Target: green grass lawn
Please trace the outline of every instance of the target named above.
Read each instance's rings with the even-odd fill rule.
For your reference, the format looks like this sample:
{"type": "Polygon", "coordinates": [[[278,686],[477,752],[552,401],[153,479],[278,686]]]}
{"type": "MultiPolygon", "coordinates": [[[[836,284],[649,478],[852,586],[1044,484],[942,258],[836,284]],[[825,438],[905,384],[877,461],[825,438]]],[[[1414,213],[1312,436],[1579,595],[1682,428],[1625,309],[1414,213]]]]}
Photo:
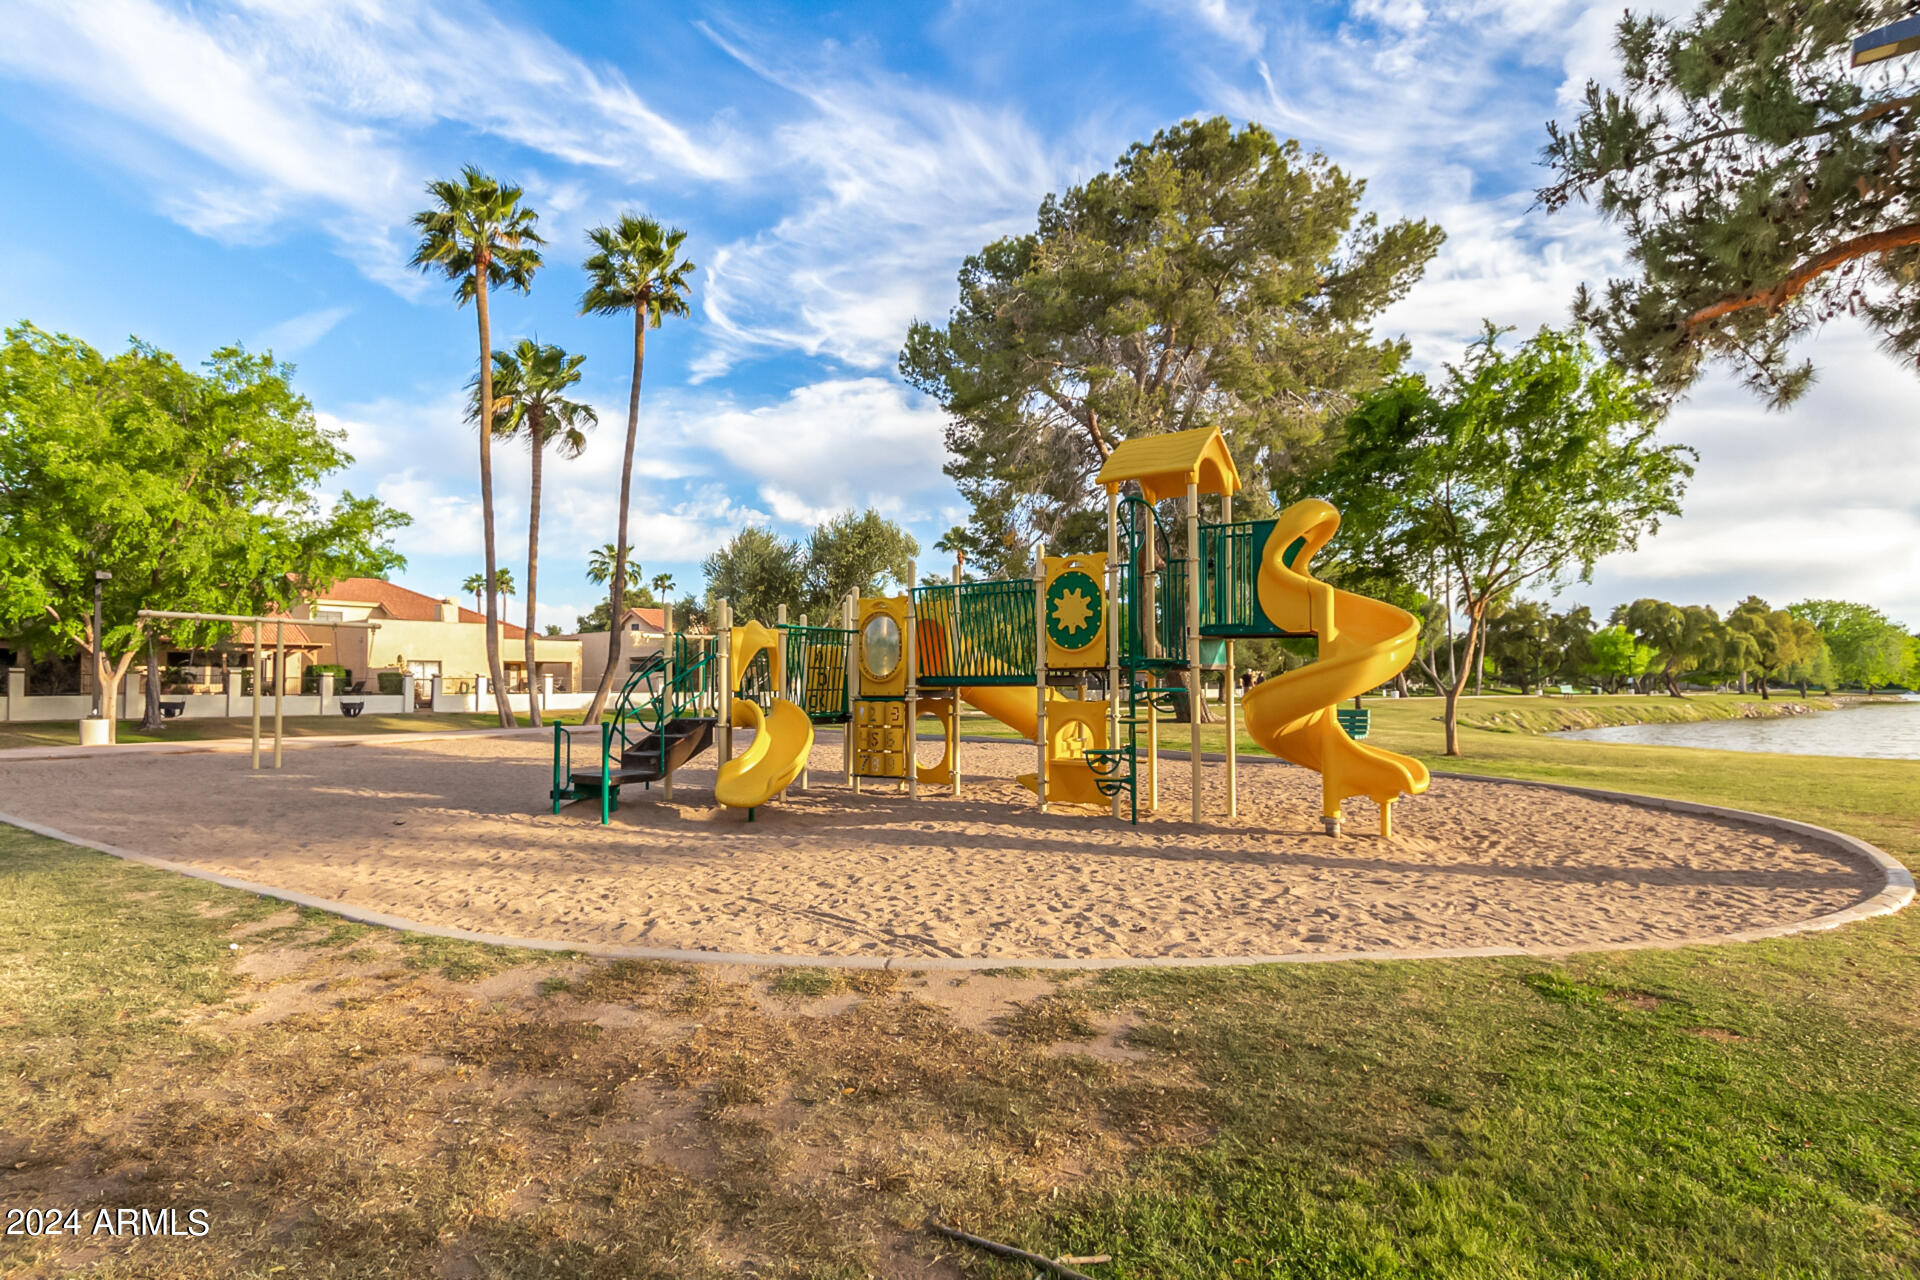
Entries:
{"type": "MultiPolygon", "coordinates": [[[[283,723],[286,737],[331,736],[499,728],[496,713],[466,713],[366,714],[352,718],[337,716],[286,717],[283,723]]],[[[117,722],[119,743],[182,742],[243,739],[251,737],[250,718],[231,719],[181,719],[168,722],[164,732],[142,733],[137,719],[117,722]]],[[[78,731],[73,721],[0,723],[0,748],[78,745],[78,731]]],[[[578,723],[579,713],[548,714],[546,722],[578,723]]],[[[270,710],[262,718],[262,739],[271,739],[273,728],[270,710]]],[[[528,718],[521,714],[517,721],[524,726],[528,718]]]]}
{"type": "MultiPolygon", "coordinates": [[[[536,956],[370,930],[0,828],[0,1203],[207,1207],[216,1229],[204,1239],[84,1244],[0,1237],[0,1272],[30,1276],[961,1276],[1025,1278],[1032,1270],[956,1252],[919,1229],[928,1214],[1044,1254],[1111,1255],[1080,1269],[1102,1277],[1901,1277],[1920,1272],[1920,910],[1820,934],[1740,946],[1522,959],[1119,971],[1032,981],[1012,1015],[980,1028],[954,1013],[947,974],[733,971],[536,956]]],[[[1377,740],[1459,771],[1561,780],[1766,810],[1850,831],[1920,866],[1920,762],[1753,755],[1551,740],[1508,728],[1464,729],[1465,759],[1440,762],[1433,704],[1375,704],[1377,740]]]]}

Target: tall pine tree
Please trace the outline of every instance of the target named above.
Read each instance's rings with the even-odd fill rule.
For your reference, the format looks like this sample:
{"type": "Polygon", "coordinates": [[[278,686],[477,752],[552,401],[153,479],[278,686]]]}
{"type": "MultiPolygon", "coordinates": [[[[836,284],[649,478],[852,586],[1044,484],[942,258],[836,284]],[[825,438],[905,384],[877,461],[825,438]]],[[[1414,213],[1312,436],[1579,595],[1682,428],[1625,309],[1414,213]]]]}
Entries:
{"type": "Polygon", "coordinates": [[[1255,124],[1237,131],[1223,118],[1187,121],[1129,149],[1111,171],[1042,202],[1036,231],[991,243],[961,266],[959,302],[945,325],[914,323],[899,362],[906,379],[948,409],[949,473],[973,507],[971,524],[944,540],[982,573],[1017,568],[1020,551],[1036,535],[1065,550],[1104,545],[1104,520],[1090,481],[1114,445],[1133,436],[1207,426],[1223,429],[1257,504],[1271,475],[1303,473],[1322,458],[1325,426],[1400,369],[1405,344],[1374,339],[1370,323],[1417,280],[1444,236],[1422,220],[1382,224],[1359,210],[1365,184],[1255,124]]]}
{"type": "Polygon", "coordinates": [[[1558,179],[1538,193],[1549,210],[1587,199],[1626,231],[1638,275],[1577,298],[1576,314],[1629,371],[1648,378],[1669,397],[1686,390],[1710,358],[1731,361],[1751,387],[1781,406],[1809,386],[1813,366],[1790,355],[1791,340],[1839,314],[1859,315],[1903,360],[1920,361],[1920,97],[1909,58],[1853,70],[1849,58],[1851,38],[1910,11],[1904,0],[1708,0],[1686,20],[1626,16],[1617,31],[1623,84],[1618,92],[1588,84],[1584,112],[1569,130],[1551,125],[1545,157],[1558,179]]]}

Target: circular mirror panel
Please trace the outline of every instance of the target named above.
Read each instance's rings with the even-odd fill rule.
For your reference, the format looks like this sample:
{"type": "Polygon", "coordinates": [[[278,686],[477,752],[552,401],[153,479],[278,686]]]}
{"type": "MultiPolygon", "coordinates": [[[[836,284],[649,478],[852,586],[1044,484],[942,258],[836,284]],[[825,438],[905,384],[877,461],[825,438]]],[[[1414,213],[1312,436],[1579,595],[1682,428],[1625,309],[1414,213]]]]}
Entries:
{"type": "Polygon", "coordinates": [[[901,630],[896,620],[890,614],[878,613],[869,618],[862,631],[862,665],[868,676],[875,680],[884,680],[892,676],[899,666],[902,658],[901,630]]]}

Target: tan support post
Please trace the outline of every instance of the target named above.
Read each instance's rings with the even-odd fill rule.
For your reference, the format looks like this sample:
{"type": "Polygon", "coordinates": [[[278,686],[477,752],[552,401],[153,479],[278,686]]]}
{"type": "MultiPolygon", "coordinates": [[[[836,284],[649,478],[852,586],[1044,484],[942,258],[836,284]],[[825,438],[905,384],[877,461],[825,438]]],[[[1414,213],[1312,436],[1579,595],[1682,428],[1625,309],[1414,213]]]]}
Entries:
{"type": "Polygon", "coordinates": [[[1034,548],[1036,639],[1036,680],[1037,702],[1035,739],[1037,755],[1036,790],[1038,807],[1044,812],[1047,802],[1047,765],[1048,761],[1046,617],[1044,543],[1036,541],[1034,548]]]}
{"type": "Polygon", "coordinates": [[[252,686],[252,732],[251,767],[256,770],[260,768],[261,709],[261,687],[264,676],[262,627],[257,620],[253,626],[254,632],[252,686]]]}
{"type": "Polygon", "coordinates": [[[732,704],[734,683],[730,646],[732,622],[732,612],[730,602],[723,600],[717,603],[718,615],[716,632],[719,693],[717,701],[718,739],[719,746],[718,763],[723,765],[732,759],[732,704]]]}
{"type": "Polygon", "coordinates": [[[1191,817],[1196,823],[1201,820],[1203,811],[1203,763],[1201,751],[1202,681],[1200,643],[1200,576],[1204,569],[1199,542],[1199,505],[1197,483],[1190,481],[1187,487],[1187,539],[1188,545],[1187,626],[1191,778],[1191,817]]]}
{"type": "MultiPolygon", "coordinates": [[[[1119,495],[1117,488],[1107,491],[1107,564],[1105,608],[1108,646],[1107,679],[1109,704],[1108,719],[1108,748],[1117,749],[1120,732],[1120,618],[1118,606],[1120,577],[1118,525],[1119,495]]],[[[1121,795],[1117,790],[1111,801],[1112,816],[1117,819],[1122,816],[1121,795]]]]}
{"type": "Polygon", "coordinates": [[[847,785],[855,795],[860,794],[860,780],[855,770],[855,725],[853,714],[859,691],[859,666],[858,653],[860,637],[856,629],[858,620],[857,605],[857,592],[850,591],[842,603],[843,628],[850,633],[846,654],[846,694],[848,717],[843,730],[844,764],[847,785]]]}
{"type": "MultiPolygon", "coordinates": [[[[959,688],[950,689],[950,706],[948,756],[951,768],[953,796],[957,799],[962,796],[961,740],[960,723],[962,700],[959,688]]],[[[951,579],[956,588],[963,582],[963,554],[957,551],[951,579]]],[[[949,611],[949,625],[957,628],[958,602],[956,598],[954,610],[949,611]]],[[[953,653],[956,637],[949,633],[948,650],[953,653]]]]}
{"type": "Polygon", "coordinates": [[[910,559],[905,589],[906,605],[906,624],[904,634],[906,672],[905,677],[906,724],[905,747],[906,792],[910,800],[918,800],[917,759],[917,732],[919,707],[917,653],[917,614],[911,588],[917,579],[917,565],[910,559]]]}
{"type": "MultiPolygon", "coordinates": [[[[798,787],[803,793],[809,789],[809,769],[807,764],[803,763],[798,779],[798,787]]],[[[807,613],[801,613],[798,624],[805,631],[809,626],[809,619],[807,613]]],[[[809,675],[804,666],[798,679],[799,686],[804,691],[804,683],[809,675]]],[[[786,678],[790,685],[794,685],[794,675],[787,671],[786,678]]],[[[783,641],[783,659],[788,650],[783,641]]],[[[805,695],[803,691],[802,698],[804,711],[805,695]]]]}
{"type": "MultiPolygon", "coordinates": [[[[1158,707],[1150,701],[1147,711],[1148,734],[1147,761],[1148,787],[1148,813],[1158,813],[1158,707]]],[[[1150,688],[1158,689],[1158,672],[1149,674],[1150,688]]]]}
{"type": "MultiPolygon", "coordinates": [[[[1226,783],[1227,817],[1237,817],[1237,725],[1235,695],[1236,691],[1234,641],[1230,636],[1224,640],[1223,700],[1226,735],[1226,783]]],[[[1234,580],[1231,537],[1223,538],[1223,562],[1220,568],[1223,583],[1230,587],[1234,580]]],[[[1221,515],[1223,524],[1232,524],[1232,498],[1229,492],[1221,497],[1221,515]]]]}
{"type": "Polygon", "coordinates": [[[274,719],[274,746],[273,765],[276,770],[282,767],[284,710],[283,706],[285,665],[284,624],[276,623],[276,645],[274,719]]]}
{"type": "MultiPolygon", "coordinates": [[[[664,606],[663,647],[663,667],[665,682],[663,693],[663,722],[673,709],[676,654],[674,640],[674,605],[670,601],[664,606]]],[[[669,804],[673,799],[673,770],[669,764],[663,779],[662,799],[669,804]]]]}

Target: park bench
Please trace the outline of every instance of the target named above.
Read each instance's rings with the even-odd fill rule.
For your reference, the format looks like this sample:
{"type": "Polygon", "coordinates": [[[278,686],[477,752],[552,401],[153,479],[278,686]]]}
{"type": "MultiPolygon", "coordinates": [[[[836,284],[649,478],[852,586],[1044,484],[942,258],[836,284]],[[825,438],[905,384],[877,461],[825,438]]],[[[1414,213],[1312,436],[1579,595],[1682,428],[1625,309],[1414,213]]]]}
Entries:
{"type": "Polygon", "coordinates": [[[160,712],[163,719],[180,718],[184,713],[185,705],[184,700],[163,700],[158,701],[160,712]]]}
{"type": "Polygon", "coordinates": [[[1370,729],[1370,710],[1363,708],[1341,707],[1336,709],[1336,716],[1340,726],[1350,738],[1357,740],[1368,736],[1370,729]]]}
{"type": "Polygon", "coordinates": [[[364,709],[364,701],[340,701],[339,706],[341,714],[348,718],[357,718],[364,709]]]}
{"type": "Polygon", "coordinates": [[[1573,686],[1566,684],[1561,684],[1556,687],[1558,693],[1564,696],[1571,696],[1575,695],[1576,691],[1573,686]]]}

